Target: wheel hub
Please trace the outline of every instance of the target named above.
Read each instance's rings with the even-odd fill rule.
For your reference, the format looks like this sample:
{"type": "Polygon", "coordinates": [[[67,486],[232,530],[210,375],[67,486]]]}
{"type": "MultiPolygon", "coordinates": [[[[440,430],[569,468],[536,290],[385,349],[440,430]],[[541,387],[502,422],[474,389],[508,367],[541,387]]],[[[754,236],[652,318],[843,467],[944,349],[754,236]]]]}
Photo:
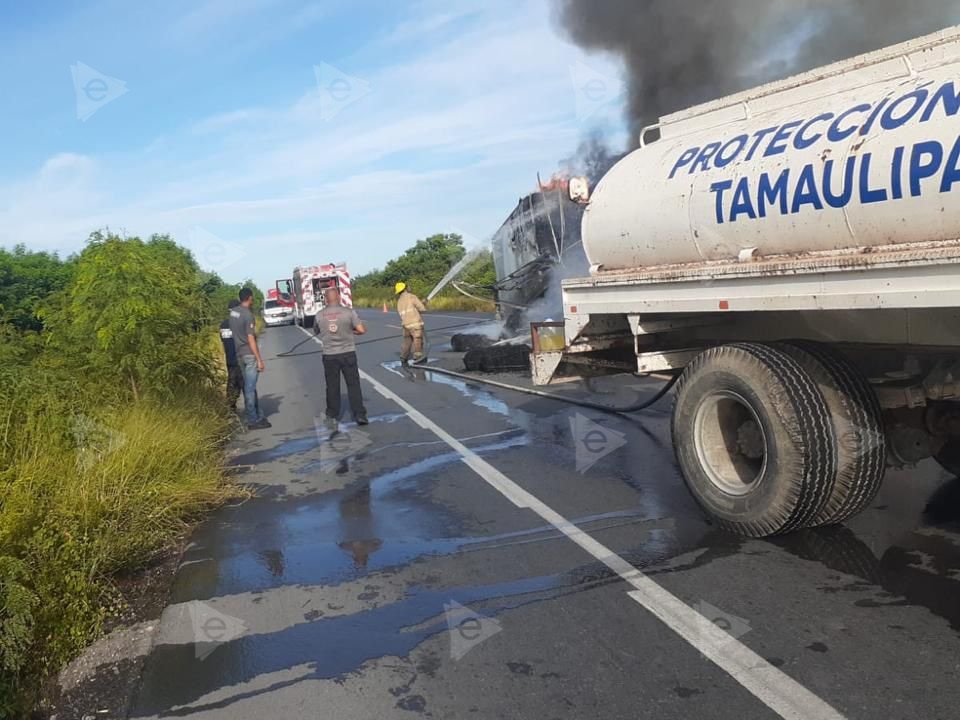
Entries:
{"type": "Polygon", "coordinates": [[[762,430],[757,422],[750,420],[740,425],[737,432],[737,443],[739,451],[748,458],[753,459],[759,459],[763,457],[765,450],[764,445],[765,441],[762,430]]]}
{"type": "Polygon", "coordinates": [[[701,466],[713,484],[724,493],[738,496],[748,494],[761,479],[766,468],[767,440],[758,416],[743,397],[731,391],[717,391],[704,398],[697,411],[694,426],[694,447],[701,466]]]}

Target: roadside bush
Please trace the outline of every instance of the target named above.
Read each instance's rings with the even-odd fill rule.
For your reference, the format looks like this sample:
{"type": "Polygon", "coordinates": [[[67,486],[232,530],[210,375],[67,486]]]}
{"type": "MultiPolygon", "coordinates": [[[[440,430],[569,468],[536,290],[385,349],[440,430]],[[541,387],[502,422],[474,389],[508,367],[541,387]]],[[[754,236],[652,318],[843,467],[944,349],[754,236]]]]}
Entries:
{"type": "Polygon", "coordinates": [[[115,573],[140,568],[188,527],[189,522],[235,493],[224,481],[220,451],[227,432],[227,417],[211,409],[217,400],[198,396],[158,404],[146,399],[97,414],[73,406],[65,414],[48,412],[63,401],[49,391],[31,395],[32,382],[24,380],[12,394],[7,384],[5,395],[14,397],[16,411],[7,414],[0,435],[4,439],[4,471],[0,472],[0,661],[8,689],[19,683],[8,678],[40,678],[54,672],[98,635],[113,600],[109,578],[115,573]]]}
{"type": "Polygon", "coordinates": [[[200,272],[189,253],[162,236],[143,240],[95,235],[87,249],[73,260],[72,280],[38,309],[44,328],[41,332],[18,331],[0,322],[0,717],[27,713],[41,682],[96,638],[118,601],[111,576],[145,566],[204,513],[238,492],[224,478],[221,453],[229,428],[221,391],[220,343],[211,323],[220,317],[204,287],[212,287],[223,298],[225,286],[200,272]]]}
{"type": "Polygon", "coordinates": [[[40,600],[28,586],[29,568],[25,562],[9,556],[0,556],[0,717],[12,717],[17,709],[21,673],[28,662],[30,648],[34,645],[36,623],[34,614],[40,600]]]}
{"type": "Polygon", "coordinates": [[[50,329],[50,341],[61,357],[69,359],[100,383],[126,385],[135,399],[144,394],[167,396],[178,389],[213,378],[214,369],[201,330],[216,318],[201,291],[202,276],[192,256],[166,237],[156,236],[147,241],[95,234],[76,262],[73,281],[42,314],[50,329]]]}
{"type": "Polygon", "coordinates": [[[61,290],[69,283],[72,269],[72,263],[61,261],[57,255],[43,252],[30,252],[22,245],[17,245],[10,251],[0,248],[0,316],[19,330],[42,330],[43,326],[36,313],[39,307],[51,293],[61,290]]]}

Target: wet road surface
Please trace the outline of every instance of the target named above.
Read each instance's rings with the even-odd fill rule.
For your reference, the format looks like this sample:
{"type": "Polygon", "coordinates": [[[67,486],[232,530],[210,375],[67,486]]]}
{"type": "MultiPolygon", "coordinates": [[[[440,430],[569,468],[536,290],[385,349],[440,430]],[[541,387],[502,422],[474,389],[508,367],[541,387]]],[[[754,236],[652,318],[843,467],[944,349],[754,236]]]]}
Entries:
{"type": "MultiPolygon", "coordinates": [[[[259,495],[246,503],[220,510],[196,531],[180,570],[136,699],[134,717],[261,718],[764,718],[769,717],[960,718],[960,484],[929,461],[913,471],[890,473],[874,506],[844,526],[767,541],[743,540],[710,527],[685,491],[673,461],[669,435],[670,401],[630,419],[397,366],[396,315],[363,311],[370,331],[359,351],[370,425],[361,429],[349,423],[333,438],[323,427],[322,373],[317,345],[298,328],[272,328],[265,335],[267,367],[259,391],[274,428],[245,435],[231,462],[259,495]],[[585,458],[573,435],[598,431],[612,451],[585,458]]],[[[470,317],[437,314],[427,318],[433,343],[440,343],[470,317]]]]}

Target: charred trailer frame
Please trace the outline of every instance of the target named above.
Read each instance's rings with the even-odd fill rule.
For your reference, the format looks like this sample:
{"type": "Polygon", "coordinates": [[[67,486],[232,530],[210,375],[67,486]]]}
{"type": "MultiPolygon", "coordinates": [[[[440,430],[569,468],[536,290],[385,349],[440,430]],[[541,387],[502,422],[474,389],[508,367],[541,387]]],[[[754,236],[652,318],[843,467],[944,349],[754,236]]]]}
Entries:
{"type": "Polygon", "coordinates": [[[512,335],[523,330],[527,312],[531,305],[548,295],[555,294],[550,310],[560,315],[562,311],[559,280],[563,277],[585,274],[589,270],[580,235],[583,206],[571,200],[567,180],[552,181],[537,192],[522,198],[492,239],[492,250],[497,280],[493,288],[498,318],[512,335]]]}

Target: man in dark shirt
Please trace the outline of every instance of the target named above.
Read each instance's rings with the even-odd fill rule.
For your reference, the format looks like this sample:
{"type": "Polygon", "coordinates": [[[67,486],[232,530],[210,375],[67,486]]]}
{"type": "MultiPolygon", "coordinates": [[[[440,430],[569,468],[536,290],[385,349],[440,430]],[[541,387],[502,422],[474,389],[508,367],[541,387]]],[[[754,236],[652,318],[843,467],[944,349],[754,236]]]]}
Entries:
{"type": "Polygon", "coordinates": [[[252,309],[254,297],[252,289],[244,287],[239,292],[239,305],[230,311],[229,328],[231,330],[238,359],[242,367],[244,379],[243,391],[245,411],[248,429],[263,429],[273,426],[266,420],[259,407],[256,388],[259,375],[265,368],[256,339],[255,322],[252,309]]]}
{"type": "Polygon", "coordinates": [[[335,287],[324,290],[325,306],[316,316],[316,328],[323,345],[323,360],[326,389],[326,413],[328,426],[335,430],[341,414],[341,373],[346,382],[352,414],[359,425],[368,425],[367,413],[363,401],[355,348],[355,335],[364,335],[366,329],[354,310],[340,305],[340,293],[335,287]]]}
{"type": "MultiPolygon", "coordinates": [[[[227,370],[227,387],[226,392],[228,405],[232,410],[236,410],[237,402],[242,391],[244,382],[242,369],[237,356],[229,319],[225,319],[220,325],[220,334],[223,346],[227,370]]],[[[240,304],[238,299],[232,299],[228,304],[228,311],[232,310],[240,304]]]]}

